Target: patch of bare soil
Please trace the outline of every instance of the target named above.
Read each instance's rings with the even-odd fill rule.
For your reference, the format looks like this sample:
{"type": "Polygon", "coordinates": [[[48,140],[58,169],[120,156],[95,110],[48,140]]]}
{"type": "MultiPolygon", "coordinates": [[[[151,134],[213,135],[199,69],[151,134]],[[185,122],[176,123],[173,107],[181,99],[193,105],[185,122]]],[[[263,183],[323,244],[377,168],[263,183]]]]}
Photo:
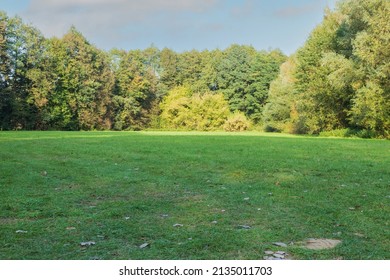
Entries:
{"type": "Polygon", "coordinates": [[[343,241],[332,239],[308,239],[303,243],[303,247],[308,249],[317,250],[327,249],[331,249],[335,247],[343,241]]]}

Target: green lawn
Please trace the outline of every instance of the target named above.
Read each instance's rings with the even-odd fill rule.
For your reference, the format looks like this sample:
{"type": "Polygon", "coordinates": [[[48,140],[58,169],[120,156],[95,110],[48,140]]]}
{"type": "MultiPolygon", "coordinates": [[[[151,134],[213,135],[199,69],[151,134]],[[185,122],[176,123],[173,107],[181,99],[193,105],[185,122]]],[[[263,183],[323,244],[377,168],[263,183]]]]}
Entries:
{"type": "Polygon", "coordinates": [[[390,259],[390,140],[337,139],[249,133],[245,134],[208,133],[122,132],[0,132],[0,259],[263,259],[265,249],[278,250],[272,243],[281,241],[290,245],[284,249],[294,259],[390,259]],[[341,244],[334,249],[315,251],[302,248],[299,242],[308,238],[327,238],[343,240],[341,244]],[[93,246],[80,246],[81,242],[94,241],[93,246]],[[242,229],[241,225],[248,225],[251,229],[242,229]],[[138,247],[145,243],[150,244],[145,248],[138,247]]]}

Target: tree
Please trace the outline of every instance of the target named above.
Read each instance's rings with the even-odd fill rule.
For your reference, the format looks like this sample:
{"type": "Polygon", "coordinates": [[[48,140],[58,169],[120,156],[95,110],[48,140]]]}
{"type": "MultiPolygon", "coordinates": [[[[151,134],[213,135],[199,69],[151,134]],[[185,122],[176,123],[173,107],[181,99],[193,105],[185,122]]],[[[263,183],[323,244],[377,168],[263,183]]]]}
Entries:
{"type": "Polygon", "coordinates": [[[1,129],[34,129],[35,113],[34,115],[35,108],[27,102],[28,97],[31,86],[31,82],[28,78],[28,72],[35,67],[40,55],[44,38],[38,30],[28,25],[24,24],[19,17],[9,18],[4,12],[0,12],[0,55],[1,59],[0,78],[0,125],[1,129]]]}
{"type": "Polygon", "coordinates": [[[191,90],[188,87],[180,86],[171,90],[164,99],[160,106],[162,111],[161,116],[161,121],[164,128],[173,129],[198,130],[205,130],[205,131],[222,129],[223,126],[229,114],[229,108],[222,94],[207,93],[201,94],[192,94],[191,90]]]}
{"type": "Polygon", "coordinates": [[[294,105],[294,102],[297,98],[294,86],[296,81],[295,77],[296,65],[296,60],[295,56],[291,56],[287,61],[280,66],[280,72],[277,78],[271,83],[268,98],[263,113],[263,118],[265,130],[271,132],[275,131],[280,132],[290,130],[292,125],[291,120],[291,111],[294,105]]]}
{"type": "Polygon", "coordinates": [[[220,62],[217,66],[217,88],[224,93],[225,97],[228,101],[229,105],[231,111],[241,111],[248,117],[257,122],[261,121],[262,110],[268,96],[268,92],[271,81],[276,78],[280,64],[285,60],[285,56],[278,51],[274,51],[269,53],[263,52],[257,52],[253,47],[233,45],[223,52],[220,62]]]}
{"type": "Polygon", "coordinates": [[[358,33],[353,42],[353,53],[361,71],[361,77],[355,87],[356,91],[356,96],[352,99],[353,105],[350,111],[350,115],[352,123],[359,127],[377,132],[378,134],[390,138],[390,51],[388,46],[390,45],[390,21],[387,19],[390,12],[390,2],[382,0],[368,0],[366,1],[361,1],[360,5],[352,1],[346,1],[342,7],[345,11],[357,11],[356,13],[360,15],[360,19],[364,24],[365,28],[358,33]]]}
{"type": "Polygon", "coordinates": [[[144,128],[150,123],[153,110],[156,106],[155,101],[159,98],[158,89],[157,65],[152,64],[150,55],[139,50],[129,52],[121,51],[115,51],[119,62],[115,73],[116,79],[116,83],[113,102],[114,102],[114,128],[118,130],[127,129],[131,129],[136,130],[144,128]]]}
{"type": "Polygon", "coordinates": [[[36,67],[29,73],[29,77],[33,84],[29,101],[38,108],[39,122],[39,129],[60,129],[71,130],[110,129],[111,125],[110,116],[111,96],[114,83],[114,78],[107,55],[93,46],[84,38],[82,34],[73,27],[62,39],[54,38],[47,41],[45,51],[36,67]]]}
{"type": "Polygon", "coordinates": [[[177,54],[173,51],[167,48],[165,48],[161,51],[160,56],[160,65],[161,73],[159,74],[160,78],[160,82],[165,86],[166,91],[175,87],[181,84],[178,81],[178,59],[177,54]]]}
{"type": "Polygon", "coordinates": [[[387,19],[390,8],[390,2],[382,0],[362,0],[356,1],[346,0],[339,2],[335,11],[327,10],[323,22],[314,29],[303,47],[299,49],[294,57],[296,66],[293,72],[294,77],[288,85],[284,86],[282,81],[292,75],[282,69],[279,77],[271,86],[270,95],[265,112],[266,122],[270,125],[270,129],[280,130],[287,123],[291,131],[305,133],[317,133],[324,131],[343,128],[372,130],[388,138],[389,124],[390,93],[389,85],[390,61],[389,48],[384,47],[390,44],[390,24],[387,19]],[[288,104],[291,104],[289,121],[286,120],[288,104]]]}

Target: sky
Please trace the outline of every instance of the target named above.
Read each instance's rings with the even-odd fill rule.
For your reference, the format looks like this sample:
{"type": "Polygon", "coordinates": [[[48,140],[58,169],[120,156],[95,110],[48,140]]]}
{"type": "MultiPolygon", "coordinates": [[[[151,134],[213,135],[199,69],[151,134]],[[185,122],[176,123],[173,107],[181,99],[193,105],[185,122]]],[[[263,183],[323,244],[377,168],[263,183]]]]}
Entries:
{"type": "Polygon", "coordinates": [[[294,53],[306,40],[312,29],[322,21],[325,7],[334,8],[336,0],[203,0],[0,0],[0,9],[6,12],[10,16],[18,15],[26,22],[36,27],[47,37],[62,37],[73,24],[90,42],[100,48],[107,50],[114,48],[129,50],[136,49],[145,49],[153,45],[161,49],[167,47],[179,52],[195,49],[200,50],[224,49],[232,44],[238,44],[251,45],[259,50],[279,49],[288,55],[294,53]]]}

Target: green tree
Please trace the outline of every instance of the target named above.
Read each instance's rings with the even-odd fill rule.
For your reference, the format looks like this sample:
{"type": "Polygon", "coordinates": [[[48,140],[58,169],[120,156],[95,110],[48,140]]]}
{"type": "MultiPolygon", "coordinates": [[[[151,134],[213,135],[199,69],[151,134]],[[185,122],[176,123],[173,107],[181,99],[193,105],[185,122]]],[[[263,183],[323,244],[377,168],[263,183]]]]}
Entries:
{"type": "Polygon", "coordinates": [[[160,56],[160,74],[159,72],[160,81],[164,87],[166,92],[170,89],[174,88],[176,86],[180,85],[179,81],[178,83],[178,57],[176,53],[170,49],[166,48],[165,48],[161,51],[160,56]]]}
{"type": "Polygon", "coordinates": [[[346,0],[339,2],[335,11],[327,10],[323,22],[314,29],[304,45],[295,56],[294,78],[288,85],[282,82],[292,75],[282,69],[279,78],[272,84],[269,97],[264,116],[271,129],[281,130],[283,123],[290,127],[289,131],[304,133],[318,133],[322,131],[345,128],[372,130],[387,137],[389,129],[389,79],[390,67],[389,48],[384,47],[390,44],[390,24],[388,20],[390,2],[382,0],[362,0],[356,1],[346,0]],[[288,104],[290,104],[290,119],[286,121],[288,104]]]}
{"type": "Polygon", "coordinates": [[[359,127],[377,132],[378,134],[390,138],[390,50],[388,46],[390,45],[390,22],[388,18],[390,11],[390,2],[383,0],[362,0],[359,6],[353,1],[349,1],[343,2],[342,9],[344,10],[354,12],[359,15],[359,21],[363,22],[365,28],[358,33],[353,42],[353,55],[359,66],[361,72],[360,83],[356,83],[356,96],[352,99],[353,104],[350,113],[352,123],[359,127]]]}
{"type": "Polygon", "coordinates": [[[257,52],[253,47],[233,45],[223,52],[222,58],[217,66],[217,89],[224,93],[225,97],[229,103],[230,111],[240,111],[257,123],[261,120],[263,106],[264,106],[268,96],[268,92],[271,81],[276,78],[281,63],[285,60],[285,56],[278,51],[274,51],[269,53],[263,52],[257,52]]]}
{"type": "Polygon", "coordinates": [[[116,77],[116,82],[114,98],[114,119],[115,121],[114,128],[118,130],[129,129],[137,130],[147,127],[151,120],[151,116],[156,105],[156,101],[158,98],[158,89],[157,65],[154,65],[149,54],[138,50],[128,52],[120,51],[115,52],[119,62],[115,73],[116,77]]]}
{"type": "Polygon", "coordinates": [[[160,106],[161,106],[161,121],[164,128],[172,129],[201,130],[205,131],[222,129],[223,125],[226,121],[229,114],[229,108],[222,94],[209,93],[199,94],[192,94],[191,90],[188,87],[180,86],[171,90],[164,99],[160,106]]]}
{"type": "Polygon", "coordinates": [[[35,113],[34,115],[35,108],[27,102],[29,91],[31,86],[31,82],[28,78],[28,72],[35,67],[41,52],[41,46],[44,39],[38,30],[31,26],[24,24],[19,17],[15,17],[9,18],[4,12],[0,12],[0,44],[0,55],[1,59],[0,76],[0,125],[2,129],[34,129],[35,113]]]}
{"type": "Polygon", "coordinates": [[[114,78],[107,54],[90,44],[75,28],[71,28],[69,32],[61,39],[54,38],[46,41],[46,49],[38,65],[29,73],[29,77],[33,84],[29,101],[38,108],[39,123],[41,130],[50,128],[72,130],[109,129],[111,125],[110,114],[111,98],[114,82],[114,78]]]}
{"type": "Polygon", "coordinates": [[[296,60],[295,56],[291,56],[287,61],[280,66],[280,72],[277,78],[271,83],[267,103],[264,108],[263,115],[265,130],[270,132],[275,131],[281,132],[290,130],[292,125],[291,120],[291,111],[294,105],[294,102],[297,98],[294,86],[296,81],[295,77],[296,65],[296,60]]]}

